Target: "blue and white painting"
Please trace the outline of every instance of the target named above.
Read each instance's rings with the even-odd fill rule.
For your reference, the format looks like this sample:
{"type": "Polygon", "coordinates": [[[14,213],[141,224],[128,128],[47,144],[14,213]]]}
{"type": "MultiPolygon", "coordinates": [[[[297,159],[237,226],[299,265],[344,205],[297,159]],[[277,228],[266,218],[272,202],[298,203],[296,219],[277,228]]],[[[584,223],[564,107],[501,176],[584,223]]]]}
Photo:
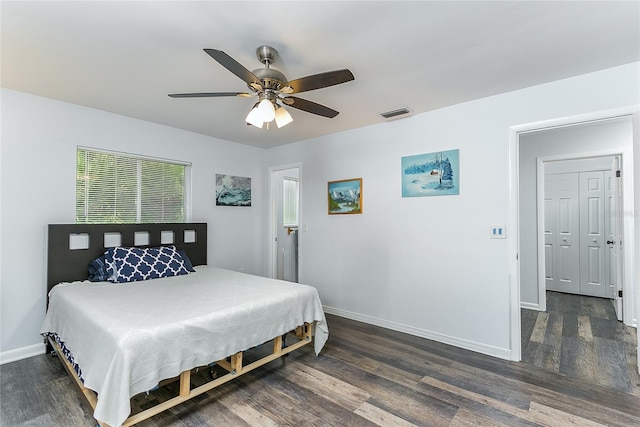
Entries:
{"type": "Polygon", "coordinates": [[[251,178],[247,177],[241,177],[228,175],[216,174],[216,206],[251,206],[251,178]]]}
{"type": "Polygon", "coordinates": [[[362,214],[362,178],[348,180],[334,181],[328,183],[328,214],[362,214]]]}
{"type": "Polygon", "coordinates": [[[459,176],[459,149],[403,157],[401,162],[402,170],[402,197],[416,197],[446,195],[459,195],[459,189],[460,185],[459,176]]]}

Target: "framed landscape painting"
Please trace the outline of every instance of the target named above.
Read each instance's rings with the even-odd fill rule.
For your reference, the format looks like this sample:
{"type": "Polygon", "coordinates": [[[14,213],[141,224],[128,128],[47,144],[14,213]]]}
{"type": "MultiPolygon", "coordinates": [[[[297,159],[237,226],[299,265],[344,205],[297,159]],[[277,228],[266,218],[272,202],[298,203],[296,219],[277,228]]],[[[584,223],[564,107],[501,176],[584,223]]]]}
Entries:
{"type": "Polygon", "coordinates": [[[328,182],[328,214],[362,214],[362,178],[356,179],[352,179],[328,182]]]}
{"type": "Polygon", "coordinates": [[[442,151],[418,155],[403,157],[401,161],[402,173],[402,197],[416,197],[446,195],[459,195],[460,183],[459,174],[460,170],[459,161],[459,149],[442,151]]]}
{"type": "Polygon", "coordinates": [[[216,206],[251,206],[251,178],[247,177],[240,177],[228,175],[216,174],[216,187],[215,192],[216,202],[216,206]]]}

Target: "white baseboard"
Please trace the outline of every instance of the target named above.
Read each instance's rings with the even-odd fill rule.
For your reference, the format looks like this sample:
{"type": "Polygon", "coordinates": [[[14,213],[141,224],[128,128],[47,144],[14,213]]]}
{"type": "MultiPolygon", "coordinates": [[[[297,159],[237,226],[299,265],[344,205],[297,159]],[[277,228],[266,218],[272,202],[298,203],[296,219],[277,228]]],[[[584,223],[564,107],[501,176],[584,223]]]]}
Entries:
{"type": "Polygon", "coordinates": [[[46,347],[44,343],[40,344],[37,344],[3,352],[0,353],[0,365],[20,360],[45,353],[46,347]]]}
{"type": "Polygon", "coordinates": [[[520,305],[521,308],[529,309],[533,310],[542,311],[539,304],[537,303],[535,303],[521,302],[520,305]]]}
{"type": "Polygon", "coordinates": [[[451,345],[506,360],[511,360],[511,350],[507,348],[501,348],[438,333],[398,323],[340,309],[332,307],[323,306],[325,312],[330,314],[393,330],[451,345]]]}

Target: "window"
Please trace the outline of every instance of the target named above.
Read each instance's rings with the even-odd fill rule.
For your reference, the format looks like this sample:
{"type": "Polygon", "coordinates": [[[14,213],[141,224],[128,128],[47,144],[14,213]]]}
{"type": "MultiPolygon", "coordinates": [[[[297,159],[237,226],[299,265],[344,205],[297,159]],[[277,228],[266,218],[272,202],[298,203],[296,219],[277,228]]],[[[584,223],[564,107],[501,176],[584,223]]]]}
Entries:
{"type": "Polygon", "coordinates": [[[79,147],[77,151],[76,178],[76,223],[156,223],[187,222],[187,184],[190,178],[190,164],[140,157],[119,153],[93,150],[79,147]]]}
{"type": "Polygon", "coordinates": [[[284,203],[283,208],[283,223],[285,227],[297,227],[299,224],[299,183],[297,178],[284,177],[283,182],[283,199],[284,203]]]}

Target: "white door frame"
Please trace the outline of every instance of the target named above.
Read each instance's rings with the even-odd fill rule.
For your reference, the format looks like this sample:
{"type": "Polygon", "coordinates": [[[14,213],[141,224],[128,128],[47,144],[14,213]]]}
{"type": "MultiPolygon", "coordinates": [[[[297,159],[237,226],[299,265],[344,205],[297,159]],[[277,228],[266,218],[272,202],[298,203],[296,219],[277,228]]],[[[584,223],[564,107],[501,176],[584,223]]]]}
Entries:
{"type": "MultiPolygon", "coordinates": [[[[522,133],[590,122],[633,116],[633,159],[627,159],[627,163],[633,166],[626,172],[635,175],[634,179],[627,178],[627,186],[632,198],[627,200],[628,204],[634,198],[640,202],[640,184],[634,182],[640,178],[640,121],[639,106],[631,106],[614,109],[512,126],[509,129],[509,209],[507,229],[515,231],[507,234],[508,257],[509,262],[510,302],[510,339],[511,361],[521,361],[521,326],[520,303],[520,263],[519,259],[520,247],[519,200],[519,135],[522,133]]],[[[640,279],[638,275],[640,269],[634,269],[635,264],[640,264],[634,251],[635,244],[640,244],[640,237],[633,234],[635,215],[625,215],[624,223],[625,231],[625,238],[629,238],[625,250],[625,260],[632,272],[626,285],[632,290],[635,283],[635,306],[640,308],[640,279]]],[[[633,297],[629,303],[633,307],[633,297]]],[[[640,367],[640,351],[638,357],[640,367]]],[[[636,315],[634,310],[630,315],[636,315]]],[[[640,339],[640,327],[638,333],[640,339]]]]}
{"type": "MultiPolygon", "coordinates": [[[[279,166],[270,167],[268,176],[269,182],[269,202],[267,219],[268,223],[267,244],[267,260],[268,266],[267,273],[269,278],[275,278],[277,273],[276,265],[277,259],[277,251],[275,239],[277,235],[275,214],[276,210],[276,201],[275,174],[277,172],[289,169],[298,169],[299,173],[299,217],[302,222],[302,163],[293,163],[279,166]]],[[[298,269],[298,280],[302,284],[302,266],[300,252],[301,254],[301,235],[299,232],[298,237],[298,256],[299,260],[298,269]]]]}

